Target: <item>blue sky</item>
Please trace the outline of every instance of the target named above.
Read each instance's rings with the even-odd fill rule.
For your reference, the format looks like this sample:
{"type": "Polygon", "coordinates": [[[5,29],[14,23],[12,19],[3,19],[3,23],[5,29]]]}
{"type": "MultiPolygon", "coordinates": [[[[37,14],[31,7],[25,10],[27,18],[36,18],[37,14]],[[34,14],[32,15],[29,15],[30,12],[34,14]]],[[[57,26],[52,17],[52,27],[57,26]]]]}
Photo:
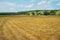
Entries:
{"type": "Polygon", "coordinates": [[[60,9],[60,0],[0,0],[0,12],[13,12],[22,11],[35,10],[49,10],[54,9],[52,10],[59,9],[60,9]]]}

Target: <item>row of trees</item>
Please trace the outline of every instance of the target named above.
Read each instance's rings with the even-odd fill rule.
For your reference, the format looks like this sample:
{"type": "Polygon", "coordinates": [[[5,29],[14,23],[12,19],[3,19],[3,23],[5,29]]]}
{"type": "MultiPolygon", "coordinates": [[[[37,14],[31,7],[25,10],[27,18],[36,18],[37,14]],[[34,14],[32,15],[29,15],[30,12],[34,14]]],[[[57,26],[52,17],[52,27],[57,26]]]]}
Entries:
{"type": "Polygon", "coordinates": [[[10,12],[2,13],[4,12],[0,13],[0,15],[28,15],[32,16],[35,15],[33,16],[45,15],[60,15],[60,10],[34,10],[36,11],[31,11],[19,12],[10,12]]]}
{"type": "Polygon", "coordinates": [[[29,12],[30,17],[32,15],[60,15],[60,10],[47,10],[43,11],[37,11],[29,12]]]}

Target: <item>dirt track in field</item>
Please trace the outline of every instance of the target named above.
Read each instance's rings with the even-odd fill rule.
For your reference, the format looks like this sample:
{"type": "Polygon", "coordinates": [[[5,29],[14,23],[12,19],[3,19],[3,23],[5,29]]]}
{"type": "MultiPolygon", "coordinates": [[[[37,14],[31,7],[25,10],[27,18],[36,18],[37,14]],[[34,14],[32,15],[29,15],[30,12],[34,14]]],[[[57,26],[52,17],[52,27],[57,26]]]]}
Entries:
{"type": "Polygon", "coordinates": [[[0,17],[0,40],[60,40],[60,17],[58,16],[38,16],[40,17],[36,16],[34,17],[32,16],[33,17],[26,16],[22,17],[24,16],[7,16],[5,17],[0,17]]]}

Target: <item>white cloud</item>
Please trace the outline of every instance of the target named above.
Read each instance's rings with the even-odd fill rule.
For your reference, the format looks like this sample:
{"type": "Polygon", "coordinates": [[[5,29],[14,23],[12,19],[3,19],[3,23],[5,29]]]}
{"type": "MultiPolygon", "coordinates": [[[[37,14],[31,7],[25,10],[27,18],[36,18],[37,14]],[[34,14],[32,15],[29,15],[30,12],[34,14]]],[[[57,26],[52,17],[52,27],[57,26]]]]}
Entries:
{"type": "Polygon", "coordinates": [[[43,5],[47,2],[43,1],[41,2],[39,2],[38,5],[44,4],[43,5]]]}
{"type": "Polygon", "coordinates": [[[37,8],[47,10],[47,9],[51,10],[49,9],[55,9],[52,7],[52,3],[57,1],[55,0],[56,1],[52,0],[47,0],[49,1],[45,0],[43,0],[37,3],[38,8],[37,6],[37,8]]]}
{"type": "Polygon", "coordinates": [[[9,2],[0,2],[0,11],[5,11],[3,12],[7,11],[11,11],[9,12],[14,11],[18,11],[24,9],[22,10],[32,9],[34,5],[35,4],[27,4],[29,5],[25,4],[21,4],[9,2]]]}
{"type": "Polygon", "coordinates": [[[7,9],[8,7],[8,9],[16,7],[16,4],[15,3],[7,2],[0,2],[0,8],[2,8],[7,9]]]}
{"type": "Polygon", "coordinates": [[[60,3],[55,4],[58,6],[60,6],[60,3]]]}
{"type": "MultiPolygon", "coordinates": [[[[13,11],[26,10],[37,9],[37,10],[40,9],[53,9],[52,4],[52,3],[58,1],[56,0],[42,0],[39,2],[36,0],[30,0],[31,4],[23,4],[25,3],[20,4],[12,2],[0,2],[0,12],[1,10],[4,11],[13,11]],[[35,2],[37,3],[34,3],[35,2]],[[52,8],[49,8],[50,7],[52,8]]],[[[59,6],[60,6],[60,3],[55,4],[59,6]]]]}
{"type": "Polygon", "coordinates": [[[35,2],[35,0],[31,0],[31,2],[35,2]]]}
{"type": "Polygon", "coordinates": [[[26,8],[32,8],[34,4],[29,4],[31,5],[25,5],[26,8]]]}
{"type": "Polygon", "coordinates": [[[50,6],[50,3],[46,1],[42,1],[36,4],[39,6],[47,7],[50,6]]]}
{"type": "MultiPolygon", "coordinates": [[[[52,5],[52,3],[59,1],[57,0],[43,0],[37,3],[38,6],[48,7],[51,7],[52,5]]],[[[58,4],[56,5],[60,5],[60,3],[58,4]]]]}
{"type": "Polygon", "coordinates": [[[15,4],[16,3],[6,2],[0,2],[0,5],[10,6],[14,6],[15,4]]]}
{"type": "Polygon", "coordinates": [[[0,11],[5,11],[3,12],[8,11],[16,11],[16,3],[8,2],[0,2],[0,11]]]}
{"type": "Polygon", "coordinates": [[[37,5],[45,7],[48,7],[52,5],[52,3],[57,1],[59,0],[43,0],[39,2],[38,1],[37,5]]]}

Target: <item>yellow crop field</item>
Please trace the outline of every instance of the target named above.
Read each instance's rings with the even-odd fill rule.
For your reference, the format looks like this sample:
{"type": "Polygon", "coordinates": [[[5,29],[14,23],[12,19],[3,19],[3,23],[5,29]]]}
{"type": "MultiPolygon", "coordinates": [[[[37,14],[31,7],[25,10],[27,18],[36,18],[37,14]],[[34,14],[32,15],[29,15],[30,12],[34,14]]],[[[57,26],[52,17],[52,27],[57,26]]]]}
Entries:
{"type": "Polygon", "coordinates": [[[60,40],[60,16],[1,16],[0,19],[0,40],[60,40]]]}

